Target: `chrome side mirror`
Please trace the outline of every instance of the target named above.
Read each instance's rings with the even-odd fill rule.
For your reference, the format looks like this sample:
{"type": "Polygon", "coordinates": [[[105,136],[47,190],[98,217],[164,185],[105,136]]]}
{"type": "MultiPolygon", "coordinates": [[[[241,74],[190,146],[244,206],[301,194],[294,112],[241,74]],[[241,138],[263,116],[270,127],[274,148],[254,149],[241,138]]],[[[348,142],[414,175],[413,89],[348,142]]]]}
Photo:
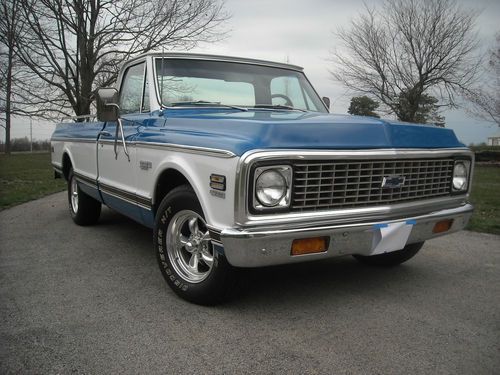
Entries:
{"type": "Polygon", "coordinates": [[[97,97],[97,117],[98,121],[107,122],[116,122],[119,117],[118,92],[115,88],[102,88],[98,90],[97,97]]]}
{"type": "Polygon", "coordinates": [[[328,97],[322,97],[322,99],[327,108],[330,109],[330,98],[328,97]]]}

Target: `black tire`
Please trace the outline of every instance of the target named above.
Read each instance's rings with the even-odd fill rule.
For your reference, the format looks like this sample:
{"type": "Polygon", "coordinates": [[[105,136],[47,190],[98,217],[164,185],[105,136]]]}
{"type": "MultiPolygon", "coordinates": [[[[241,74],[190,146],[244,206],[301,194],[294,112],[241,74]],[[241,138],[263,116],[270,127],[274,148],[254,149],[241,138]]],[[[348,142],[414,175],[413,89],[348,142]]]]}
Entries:
{"type": "Polygon", "coordinates": [[[94,224],[98,221],[101,211],[101,203],[85,193],[81,190],[77,182],[72,169],[70,169],[68,176],[68,200],[69,210],[72,218],[75,223],[82,226],[86,226],[94,224]]]}
{"type": "Polygon", "coordinates": [[[158,209],[155,220],[154,233],[154,245],[159,266],[163,276],[168,284],[177,295],[186,300],[200,305],[213,305],[225,301],[233,290],[235,273],[233,268],[227,261],[224,255],[214,250],[207,230],[203,213],[195,193],[189,186],[181,186],[174,189],[165,196],[158,209]]]}
{"type": "Polygon", "coordinates": [[[374,266],[385,267],[391,267],[396,266],[414,257],[423,246],[424,242],[417,243],[406,245],[403,249],[392,252],[370,256],[354,255],[352,256],[362,263],[374,266]]]}

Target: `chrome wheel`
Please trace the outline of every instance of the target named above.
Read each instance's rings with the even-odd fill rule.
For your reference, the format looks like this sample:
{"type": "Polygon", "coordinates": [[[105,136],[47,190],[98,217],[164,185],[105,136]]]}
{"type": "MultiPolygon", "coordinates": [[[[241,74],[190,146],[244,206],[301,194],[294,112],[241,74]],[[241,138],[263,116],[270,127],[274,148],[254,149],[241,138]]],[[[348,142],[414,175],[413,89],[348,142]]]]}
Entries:
{"type": "Polygon", "coordinates": [[[74,213],[78,213],[78,206],[79,202],[78,197],[78,185],[76,180],[77,179],[73,177],[71,180],[70,189],[70,199],[71,207],[74,213]]]}
{"type": "Polygon", "coordinates": [[[74,176],[72,168],[71,168],[68,174],[67,184],[68,209],[74,222],[79,225],[85,226],[95,224],[99,218],[101,210],[101,202],[86,194],[80,190],[76,177],[74,176]]]}
{"type": "Polygon", "coordinates": [[[166,239],[167,251],[170,262],[178,275],[187,282],[194,283],[200,283],[208,277],[213,266],[214,260],[213,248],[210,240],[210,236],[203,218],[194,211],[184,210],[176,213],[169,223],[167,230],[166,239]]]}

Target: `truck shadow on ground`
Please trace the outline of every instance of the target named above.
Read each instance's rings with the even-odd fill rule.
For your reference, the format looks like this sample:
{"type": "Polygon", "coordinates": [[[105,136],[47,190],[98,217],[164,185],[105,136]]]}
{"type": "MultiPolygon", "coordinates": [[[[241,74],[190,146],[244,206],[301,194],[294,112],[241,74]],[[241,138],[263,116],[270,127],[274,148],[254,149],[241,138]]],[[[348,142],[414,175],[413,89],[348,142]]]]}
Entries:
{"type": "MultiPolygon", "coordinates": [[[[371,296],[375,298],[396,290],[400,292],[407,288],[410,294],[412,286],[426,278],[427,282],[432,282],[433,273],[428,270],[418,260],[418,254],[415,259],[397,267],[387,268],[370,267],[359,263],[350,256],[293,264],[260,268],[237,268],[237,284],[230,300],[221,306],[226,310],[249,304],[274,304],[284,301],[289,303],[306,301],[311,304],[321,303],[327,299],[338,298],[350,298],[354,295],[371,296]]],[[[157,265],[152,243],[152,231],[111,210],[104,210],[98,225],[93,228],[107,236],[115,236],[128,246],[115,248],[113,251],[120,252],[120,257],[126,257],[128,262],[140,263],[149,269],[145,271],[156,275],[163,280],[157,265]]],[[[170,292],[166,284],[160,282],[150,287],[162,289],[154,292],[163,295],[166,289],[170,292]]],[[[172,292],[168,298],[177,298],[172,292]]]]}
{"type": "Polygon", "coordinates": [[[392,289],[402,289],[413,284],[412,280],[422,276],[419,272],[420,268],[409,264],[391,268],[376,268],[360,264],[353,258],[349,256],[282,266],[240,270],[238,293],[232,303],[247,303],[252,300],[261,300],[266,303],[281,301],[291,301],[312,303],[324,301],[336,297],[340,299],[345,297],[349,299],[356,295],[370,295],[374,298],[385,294],[392,289]]]}

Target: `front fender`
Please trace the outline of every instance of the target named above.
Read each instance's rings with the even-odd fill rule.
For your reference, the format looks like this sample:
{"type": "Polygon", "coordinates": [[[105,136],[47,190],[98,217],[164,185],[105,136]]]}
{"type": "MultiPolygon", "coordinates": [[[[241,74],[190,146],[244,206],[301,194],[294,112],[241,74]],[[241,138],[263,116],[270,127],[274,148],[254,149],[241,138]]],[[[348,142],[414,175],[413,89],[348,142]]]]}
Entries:
{"type": "Polygon", "coordinates": [[[151,198],[153,206],[157,206],[160,202],[155,201],[157,194],[157,188],[159,179],[164,172],[170,169],[175,170],[184,176],[193,189],[198,199],[203,211],[207,224],[218,227],[230,225],[234,224],[234,203],[236,172],[238,158],[222,158],[211,156],[194,154],[179,152],[161,152],[161,154],[150,152],[146,159],[153,165],[152,172],[142,171],[139,177],[137,194],[151,198]],[[226,190],[220,194],[215,195],[211,194],[210,179],[210,174],[218,174],[226,177],[226,190]]]}

